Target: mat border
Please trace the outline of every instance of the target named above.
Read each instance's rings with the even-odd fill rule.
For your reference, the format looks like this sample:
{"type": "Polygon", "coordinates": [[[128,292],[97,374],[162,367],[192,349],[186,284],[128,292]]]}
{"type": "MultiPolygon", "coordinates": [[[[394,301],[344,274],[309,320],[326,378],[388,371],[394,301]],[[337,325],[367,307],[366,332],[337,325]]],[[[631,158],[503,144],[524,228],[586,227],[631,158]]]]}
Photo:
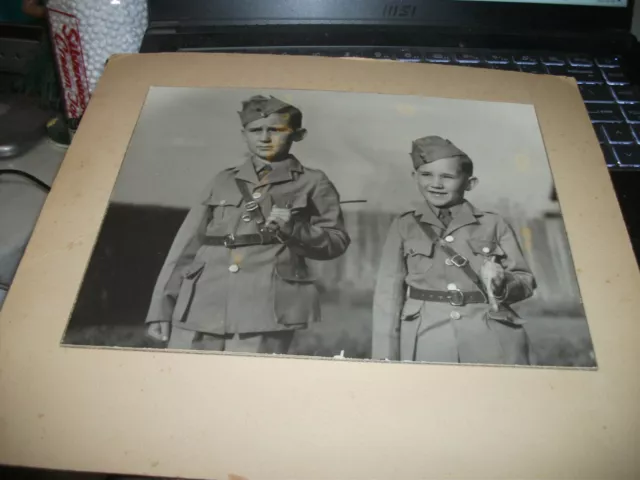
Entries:
{"type": "Polygon", "coordinates": [[[110,60],[47,199],[0,316],[0,462],[13,465],[198,478],[224,478],[232,473],[251,478],[558,478],[629,478],[640,474],[639,438],[640,358],[638,321],[640,276],[607,169],[575,82],[562,78],[459,67],[321,58],[196,53],[115,56],[110,60]],[[534,104],[562,209],[598,363],[598,371],[434,365],[420,366],[389,363],[286,359],[270,362],[243,355],[188,355],[170,352],[70,348],[58,346],[97,237],[122,160],[150,86],[284,88],[413,95],[534,104]]]}

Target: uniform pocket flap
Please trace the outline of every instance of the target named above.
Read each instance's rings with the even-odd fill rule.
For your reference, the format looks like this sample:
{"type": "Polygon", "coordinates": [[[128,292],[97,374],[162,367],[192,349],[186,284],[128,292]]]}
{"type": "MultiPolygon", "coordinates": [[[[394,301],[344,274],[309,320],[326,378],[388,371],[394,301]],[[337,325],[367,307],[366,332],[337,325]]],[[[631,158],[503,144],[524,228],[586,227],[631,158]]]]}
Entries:
{"type": "Polygon", "coordinates": [[[433,256],[434,245],[432,241],[427,239],[423,239],[417,240],[413,239],[405,241],[404,246],[404,253],[409,256],[416,255],[421,255],[429,257],[433,256]]]}
{"type": "Polygon", "coordinates": [[[242,201],[242,194],[238,191],[230,191],[225,193],[224,195],[220,192],[213,191],[202,203],[206,205],[221,207],[226,206],[239,206],[242,201]]]}
{"type": "Polygon", "coordinates": [[[194,262],[188,266],[184,271],[183,274],[184,278],[190,279],[194,278],[199,275],[199,273],[203,270],[205,265],[204,262],[194,262]]]}
{"type": "Polygon", "coordinates": [[[416,318],[420,313],[424,303],[422,300],[418,300],[413,298],[407,298],[403,307],[401,314],[401,320],[412,320],[416,318]]]}
{"type": "Polygon", "coordinates": [[[276,264],[275,271],[277,277],[288,282],[303,283],[314,283],[315,279],[310,276],[307,265],[293,265],[292,263],[284,262],[280,262],[276,264]]]}
{"type": "Polygon", "coordinates": [[[469,239],[468,243],[471,249],[474,253],[478,255],[493,256],[505,256],[504,252],[496,240],[487,240],[469,239]]]}

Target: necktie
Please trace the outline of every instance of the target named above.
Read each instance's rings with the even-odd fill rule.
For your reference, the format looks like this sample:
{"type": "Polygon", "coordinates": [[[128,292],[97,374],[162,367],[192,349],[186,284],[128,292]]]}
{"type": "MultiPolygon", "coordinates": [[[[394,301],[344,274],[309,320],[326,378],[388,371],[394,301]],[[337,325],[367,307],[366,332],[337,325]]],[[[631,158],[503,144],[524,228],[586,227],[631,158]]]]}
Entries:
{"type": "Polygon", "coordinates": [[[270,165],[266,165],[262,167],[262,168],[258,173],[258,178],[260,181],[265,177],[272,171],[272,167],[270,165]]]}
{"type": "Polygon", "coordinates": [[[448,227],[452,219],[452,216],[450,210],[446,208],[442,208],[444,209],[440,209],[439,215],[440,221],[444,224],[445,228],[448,227]]]}

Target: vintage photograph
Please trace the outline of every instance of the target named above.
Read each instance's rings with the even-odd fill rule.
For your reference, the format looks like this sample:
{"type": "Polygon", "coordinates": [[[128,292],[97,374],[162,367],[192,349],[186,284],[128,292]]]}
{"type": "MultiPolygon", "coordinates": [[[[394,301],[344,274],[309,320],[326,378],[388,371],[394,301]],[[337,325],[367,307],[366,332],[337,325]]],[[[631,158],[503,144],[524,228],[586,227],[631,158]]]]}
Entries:
{"type": "Polygon", "coordinates": [[[224,88],[151,87],[121,168],[62,343],[68,346],[136,348],[322,357],[406,362],[596,368],[596,359],[559,203],[533,105],[410,96],[319,91],[224,88]]]}

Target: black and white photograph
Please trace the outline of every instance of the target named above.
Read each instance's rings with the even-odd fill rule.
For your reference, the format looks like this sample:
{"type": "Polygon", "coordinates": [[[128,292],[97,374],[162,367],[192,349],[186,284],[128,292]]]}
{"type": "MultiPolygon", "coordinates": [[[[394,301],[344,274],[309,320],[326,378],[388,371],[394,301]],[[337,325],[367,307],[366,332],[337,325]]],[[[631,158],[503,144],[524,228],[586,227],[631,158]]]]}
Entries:
{"type": "Polygon", "coordinates": [[[267,355],[278,355],[401,362],[596,368],[596,359],[561,211],[534,106],[523,104],[386,94],[274,89],[155,87],[150,88],[121,167],[62,342],[65,346],[267,355]]]}

